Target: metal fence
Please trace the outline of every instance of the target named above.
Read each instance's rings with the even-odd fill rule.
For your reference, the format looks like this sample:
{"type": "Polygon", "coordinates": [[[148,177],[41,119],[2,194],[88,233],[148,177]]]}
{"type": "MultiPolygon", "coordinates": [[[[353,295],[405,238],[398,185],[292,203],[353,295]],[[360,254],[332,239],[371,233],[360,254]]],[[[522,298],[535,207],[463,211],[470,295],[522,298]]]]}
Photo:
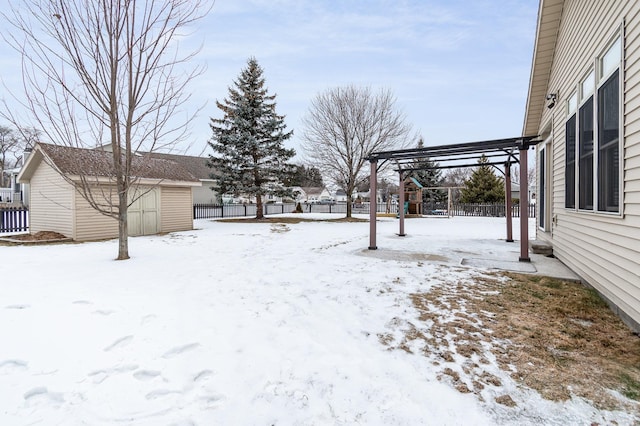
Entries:
{"type": "MultiPolygon", "coordinates": [[[[452,213],[455,216],[472,216],[495,217],[505,217],[506,206],[502,203],[494,203],[492,204],[453,204],[452,213]]],[[[520,217],[521,206],[518,204],[513,204],[511,210],[511,217],[520,217]]],[[[536,213],[536,204],[528,204],[528,217],[535,217],[536,213]]]]}
{"type": "MultiPolygon", "coordinates": [[[[195,204],[193,210],[195,219],[241,217],[256,216],[256,204],[195,204]]],[[[453,204],[451,213],[455,216],[474,216],[505,217],[505,204],[453,204]]],[[[300,203],[304,213],[327,213],[346,214],[347,208],[347,203],[300,203]]],[[[296,203],[283,203],[281,204],[263,204],[264,215],[290,213],[296,209],[296,203]]],[[[424,215],[448,215],[446,203],[442,205],[424,203],[423,208],[424,215]]],[[[377,213],[385,213],[398,214],[397,204],[377,203],[377,213]]],[[[369,202],[353,203],[352,214],[369,214],[369,202]]],[[[520,205],[512,205],[512,217],[520,217],[520,205]]],[[[530,204],[529,209],[529,217],[535,217],[535,204],[530,204]]]]}
{"type": "Polygon", "coordinates": [[[20,207],[8,207],[6,208],[0,208],[0,233],[21,232],[27,232],[29,229],[29,220],[28,209],[20,207]]]}

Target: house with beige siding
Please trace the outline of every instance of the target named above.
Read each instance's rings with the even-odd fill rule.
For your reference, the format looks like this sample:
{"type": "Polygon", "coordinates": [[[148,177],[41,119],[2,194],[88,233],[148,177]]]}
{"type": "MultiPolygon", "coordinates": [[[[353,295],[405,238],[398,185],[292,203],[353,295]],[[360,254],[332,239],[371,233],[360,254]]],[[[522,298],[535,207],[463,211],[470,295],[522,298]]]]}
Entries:
{"type": "Polygon", "coordinates": [[[523,134],[528,136],[539,135],[541,142],[537,147],[537,238],[552,245],[554,255],[579,275],[583,281],[600,292],[625,321],[636,329],[640,329],[640,2],[623,0],[541,0],[540,5],[523,134]]]}
{"type": "Polygon", "coordinates": [[[197,178],[203,185],[192,187],[193,199],[193,204],[216,204],[221,202],[221,196],[217,191],[217,181],[210,175],[217,173],[207,165],[209,159],[205,157],[181,155],[164,153],[154,153],[147,154],[154,158],[162,159],[176,162],[182,166],[197,178]]]}
{"type": "MultiPolygon", "coordinates": [[[[43,231],[54,231],[78,241],[114,238],[118,236],[118,224],[115,218],[100,213],[90,205],[83,193],[88,187],[95,202],[116,209],[117,196],[111,170],[113,169],[112,154],[104,150],[74,148],[38,143],[18,175],[19,182],[30,184],[30,229],[32,233],[43,231]]],[[[130,193],[131,204],[128,209],[128,222],[129,234],[133,236],[188,230],[193,229],[192,187],[201,186],[201,182],[183,167],[174,161],[145,157],[137,157],[131,166],[137,182],[130,193]]]]}

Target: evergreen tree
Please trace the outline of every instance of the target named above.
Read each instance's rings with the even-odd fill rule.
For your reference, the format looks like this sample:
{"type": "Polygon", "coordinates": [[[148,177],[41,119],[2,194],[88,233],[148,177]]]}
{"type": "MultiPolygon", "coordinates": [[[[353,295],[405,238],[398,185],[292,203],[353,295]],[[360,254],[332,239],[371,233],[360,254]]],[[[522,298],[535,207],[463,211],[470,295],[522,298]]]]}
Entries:
{"type": "Polygon", "coordinates": [[[491,203],[502,202],[505,200],[504,181],[501,177],[496,176],[491,165],[488,164],[488,159],[483,155],[478,161],[479,167],[474,170],[470,178],[466,180],[464,187],[461,191],[461,203],[491,203]]]}
{"type": "Polygon", "coordinates": [[[307,167],[303,165],[293,165],[293,172],[290,178],[285,180],[286,186],[313,187],[324,187],[323,178],[318,168],[313,166],[307,167]]]}
{"type": "MultiPolygon", "coordinates": [[[[423,159],[419,159],[414,162],[414,168],[419,169],[412,172],[412,176],[425,188],[443,186],[443,182],[442,171],[438,168],[440,164],[428,158],[423,159]]],[[[447,196],[447,192],[442,190],[423,190],[423,202],[441,202],[446,200],[447,196]]],[[[424,146],[423,138],[419,137],[417,148],[423,148],[424,146]]]]}
{"type": "Polygon", "coordinates": [[[279,196],[291,196],[290,191],[282,184],[290,177],[294,167],[286,162],[295,155],[294,149],[285,149],[283,143],[292,136],[292,132],[285,132],[284,116],[276,114],[275,95],[269,95],[266,87],[262,69],[255,58],[250,58],[246,68],[242,70],[233,87],[229,87],[229,96],[222,102],[217,101],[216,105],[223,113],[223,119],[211,119],[211,127],[213,135],[209,143],[216,154],[210,156],[209,165],[218,172],[213,178],[217,179],[221,193],[244,194],[257,197],[257,219],[263,218],[262,197],[268,194],[279,196]]]}

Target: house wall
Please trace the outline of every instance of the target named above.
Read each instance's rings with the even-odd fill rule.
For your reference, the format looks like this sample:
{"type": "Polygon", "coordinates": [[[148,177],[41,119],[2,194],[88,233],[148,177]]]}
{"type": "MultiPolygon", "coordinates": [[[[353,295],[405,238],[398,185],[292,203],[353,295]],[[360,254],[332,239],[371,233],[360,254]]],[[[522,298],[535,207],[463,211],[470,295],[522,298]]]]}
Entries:
{"type": "Polygon", "coordinates": [[[67,182],[50,166],[43,161],[33,175],[30,182],[32,188],[38,188],[31,193],[29,218],[30,226],[30,232],[35,233],[41,231],[52,231],[60,233],[73,239],[72,212],[74,199],[72,186],[67,182]]]}
{"type": "Polygon", "coordinates": [[[204,180],[202,182],[202,186],[197,186],[192,188],[193,196],[193,204],[214,204],[219,202],[217,195],[219,194],[210,188],[215,184],[213,180],[210,181],[204,180]]]}
{"type": "Polygon", "coordinates": [[[538,229],[537,238],[551,242],[555,256],[572,269],[585,281],[603,294],[629,324],[637,328],[640,322],[640,2],[619,0],[566,0],[564,6],[547,93],[559,93],[557,105],[552,109],[545,108],[539,132],[542,136],[547,129],[552,137],[547,152],[552,179],[547,187],[550,197],[552,222],[548,233],[538,229]],[[622,38],[625,53],[620,71],[623,90],[622,104],[623,172],[623,197],[620,215],[577,211],[565,208],[565,124],[567,119],[566,102],[580,82],[594,65],[594,59],[602,54],[624,23],[622,38]]]}
{"type": "Polygon", "coordinates": [[[193,229],[193,205],[192,192],[190,187],[161,187],[161,232],[170,232],[188,230],[193,229]]]}
{"type": "MultiPolygon", "coordinates": [[[[86,241],[113,238],[118,236],[118,223],[116,219],[101,214],[90,206],[89,202],[85,199],[76,190],[75,195],[75,212],[74,225],[75,227],[74,240],[79,241],[86,241]]],[[[95,187],[92,189],[95,199],[102,199],[106,201],[111,196],[114,203],[117,202],[117,195],[114,190],[110,191],[108,187],[95,187]]]]}

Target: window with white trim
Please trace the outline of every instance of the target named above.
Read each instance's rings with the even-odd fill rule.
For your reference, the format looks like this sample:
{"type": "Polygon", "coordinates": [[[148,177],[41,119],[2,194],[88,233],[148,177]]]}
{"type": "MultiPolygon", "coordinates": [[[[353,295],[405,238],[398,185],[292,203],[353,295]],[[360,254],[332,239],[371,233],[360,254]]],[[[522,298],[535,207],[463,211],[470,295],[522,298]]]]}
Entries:
{"type": "Polygon", "coordinates": [[[617,39],[601,60],[601,83],[598,89],[598,201],[597,210],[605,212],[619,212],[620,198],[619,182],[620,170],[620,86],[619,71],[621,59],[621,52],[620,39],[617,39]]]}
{"type": "Polygon", "coordinates": [[[566,173],[565,178],[565,208],[576,209],[576,202],[579,210],[619,213],[621,196],[620,183],[621,152],[620,145],[620,69],[622,57],[621,39],[619,36],[595,62],[596,65],[577,86],[577,95],[573,94],[567,101],[567,120],[565,124],[566,153],[565,158],[566,173]]]}

